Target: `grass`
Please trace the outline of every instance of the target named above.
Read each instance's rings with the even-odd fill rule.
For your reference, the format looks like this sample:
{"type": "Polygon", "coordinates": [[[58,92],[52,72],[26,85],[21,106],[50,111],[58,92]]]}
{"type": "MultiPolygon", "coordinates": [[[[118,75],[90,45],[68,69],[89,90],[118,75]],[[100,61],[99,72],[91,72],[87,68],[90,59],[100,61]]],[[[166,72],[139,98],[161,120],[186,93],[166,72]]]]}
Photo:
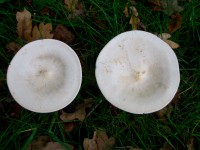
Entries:
{"type": "MultiPolygon", "coordinates": [[[[183,20],[182,27],[171,35],[173,40],[182,46],[175,51],[179,61],[181,76],[181,81],[179,90],[181,98],[179,103],[174,108],[171,116],[164,121],[157,118],[155,114],[141,115],[130,114],[117,109],[118,115],[113,115],[111,106],[105,99],[100,92],[97,86],[94,74],[96,58],[105,44],[115,36],[122,32],[130,30],[129,19],[122,14],[127,1],[117,0],[112,1],[108,0],[83,0],[85,6],[86,16],[74,21],[65,18],[68,14],[65,9],[62,0],[56,1],[35,0],[25,7],[33,14],[33,22],[38,23],[42,22],[51,23],[54,27],[58,24],[62,24],[66,26],[75,33],[76,37],[74,44],[70,45],[78,54],[84,64],[83,71],[83,81],[81,89],[77,97],[73,103],[81,103],[85,98],[92,97],[95,101],[96,109],[79,125],[70,133],[65,132],[59,117],[59,112],[44,114],[39,114],[23,109],[19,115],[14,117],[9,114],[17,108],[12,107],[14,102],[6,102],[11,97],[6,84],[6,71],[10,61],[15,54],[7,51],[5,47],[6,44],[17,39],[16,28],[17,23],[15,17],[15,12],[23,10],[25,1],[20,0],[14,3],[6,2],[0,5],[0,16],[1,20],[0,25],[0,79],[2,83],[0,90],[0,149],[4,150],[15,149],[20,149],[24,150],[31,141],[42,135],[48,135],[53,140],[63,144],[68,143],[72,144],[78,149],[82,149],[82,142],[84,137],[89,137],[91,138],[95,129],[103,129],[111,136],[116,137],[115,149],[123,149],[127,146],[139,147],[143,149],[160,149],[165,141],[175,149],[187,149],[187,142],[191,137],[195,137],[195,149],[200,149],[200,77],[200,51],[199,47],[200,39],[200,5],[198,0],[191,0],[191,2],[183,1],[181,3],[185,9],[181,13],[183,20]],[[49,7],[55,14],[54,16],[41,14],[41,11],[44,6],[49,7]]],[[[136,7],[139,13],[139,17],[150,33],[161,33],[167,31],[167,24],[170,18],[161,12],[154,12],[150,10],[149,6],[145,5],[145,0],[138,2],[136,7]]]]}

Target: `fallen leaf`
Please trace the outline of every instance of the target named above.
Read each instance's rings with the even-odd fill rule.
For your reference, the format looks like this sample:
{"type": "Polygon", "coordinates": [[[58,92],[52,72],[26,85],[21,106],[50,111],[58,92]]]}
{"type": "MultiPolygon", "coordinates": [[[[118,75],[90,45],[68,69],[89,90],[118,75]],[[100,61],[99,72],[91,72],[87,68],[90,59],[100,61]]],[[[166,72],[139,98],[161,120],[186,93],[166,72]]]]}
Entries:
{"type": "Polygon", "coordinates": [[[178,13],[176,14],[171,16],[172,19],[168,26],[168,31],[169,33],[173,33],[174,32],[180,28],[181,28],[182,22],[182,15],[178,13]]]}
{"type": "Polygon", "coordinates": [[[20,37],[24,40],[28,42],[29,42],[40,39],[49,39],[53,38],[53,34],[51,33],[52,29],[52,25],[50,23],[44,24],[45,23],[40,23],[38,27],[36,24],[33,28],[31,17],[31,13],[25,9],[21,12],[17,12],[16,14],[16,18],[18,22],[17,27],[17,32],[19,36],[20,37]]]}
{"type": "Polygon", "coordinates": [[[156,116],[157,115],[159,119],[165,120],[167,118],[165,117],[170,117],[173,109],[173,106],[169,104],[170,105],[168,105],[160,110],[156,112],[156,116]]]}
{"type": "Polygon", "coordinates": [[[151,5],[152,9],[152,10],[157,11],[162,11],[169,16],[170,16],[174,13],[175,13],[183,11],[184,8],[178,5],[178,1],[176,0],[148,0],[148,3],[151,5]]]}
{"type": "MultiPolygon", "coordinates": [[[[57,142],[52,141],[50,138],[51,137],[45,136],[39,136],[36,140],[32,141],[28,147],[27,150],[66,150],[66,148],[59,143],[57,142]]],[[[66,144],[66,147],[69,147],[67,148],[72,150],[75,148],[72,145],[66,144]]]]}
{"type": "Polygon", "coordinates": [[[6,48],[10,51],[16,52],[20,50],[22,46],[15,42],[11,42],[7,44],[6,43],[6,48]]]}
{"type": "Polygon", "coordinates": [[[69,19],[73,19],[78,16],[84,16],[85,13],[83,4],[77,0],[64,0],[64,1],[66,8],[66,9],[69,13],[68,17],[69,19]]]}
{"type": "Polygon", "coordinates": [[[176,43],[170,40],[167,40],[172,36],[168,33],[161,33],[163,34],[159,34],[158,37],[160,38],[168,44],[171,48],[175,49],[180,47],[179,44],[176,43]]]}
{"type": "Polygon", "coordinates": [[[93,104],[93,99],[89,98],[90,99],[86,99],[85,98],[84,103],[80,104],[75,107],[75,112],[73,113],[67,113],[63,111],[62,112],[61,116],[60,114],[60,119],[63,121],[71,121],[77,119],[81,121],[83,121],[85,119],[86,115],[86,108],[90,108],[93,104]]]}
{"type": "Polygon", "coordinates": [[[128,4],[128,2],[125,7],[123,12],[126,17],[129,17],[129,13],[128,4]]]}
{"type": "Polygon", "coordinates": [[[131,1],[129,0],[126,4],[123,12],[126,17],[129,17],[130,15],[130,19],[129,24],[131,24],[133,30],[138,30],[136,29],[141,28],[145,30],[146,30],[146,28],[142,22],[140,20],[138,16],[139,15],[137,10],[135,6],[136,4],[136,2],[135,1],[131,1]]]}
{"type": "Polygon", "coordinates": [[[72,150],[75,148],[71,145],[67,144],[68,145],[65,147],[60,144],[61,143],[55,142],[48,142],[46,146],[45,146],[43,150],[66,150],[66,148],[67,146],[67,150],[72,150]]]}
{"type": "Polygon", "coordinates": [[[192,137],[188,140],[187,145],[187,150],[195,150],[194,145],[194,139],[195,141],[194,137],[192,137]]]}
{"type": "Polygon", "coordinates": [[[77,3],[78,5],[78,0],[64,0],[65,5],[67,10],[70,11],[74,12],[76,8],[77,3]]]}
{"type": "Polygon", "coordinates": [[[176,43],[170,40],[164,40],[171,48],[175,49],[180,47],[179,44],[176,43]]]}
{"type": "Polygon", "coordinates": [[[163,7],[162,9],[162,5],[160,1],[161,0],[148,0],[148,4],[151,6],[151,10],[156,11],[162,11],[163,7]]]}
{"type": "Polygon", "coordinates": [[[94,132],[93,137],[92,139],[85,138],[83,142],[83,144],[84,150],[110,150],[115,143],[115,139],[112,137],[108,138],[107,134],[105,132],[98,130],[94,132]]]}
{"type": "Polygon", "coordinates": [[[40,22],[39,27],[36,25],[34,26],[32,31],[32,35],[29,40],[28,38],[27,41],[30,41],[28,42],[40,39],[49,39],[53,38],[53,34],[51,33],[52,29],[52,25],[50,23],[44,24],[45,23],[41,23],[40,22]]]}
{"type": "Polygon", "coordinates": [[[138,28],[138,23],[139,25],[140,19],[138,17],[138,13],[136,8],[133,6],[131,6],[130,9],[131,13],[131,17],[129,23],[130,24],[132,25],[132,29],[135,30],[138,28]]]}
{"type": "Polygon", "coordinates": [[[85,138],[83,142],[83,144],[84,150],[99,150],[98,147],[98,146],[95,139],[91,139],[85,138]]]}
{"type": "Polygon", "coordinates": [[[24,8],[25,9],[21,12],[17,12],[16,14],[16,18],[18,22],[17,27],[17,32],[19,36],[20,37],[25,40],[29,39],[31,38],[32,26],[31,13],[24,8]]]}
{"type": "Polygon", "coordinates": [[[171,34],[167,33],[163,33],[158,35],[157,36],[163,40],[165,40],[171,38],[171,34]]]}
{"type": "Polygon", "coordinates": [[[27,150],[43,150],[43,149],[46,145],[49,141],[50,143],[50,137],[46,136],[39,136],[36,140],[32,141],[28,147],[27,150]]]}
{"type": "Polygon", "coordinates": [[[183,11],[184,8],[178,5],[178,1],[176,0],[161,0],[162,6],[163,6],[163,10],[162,11],[166,14],[170,16],[171,15],[174,13],[180,12],[183,11]]]}
{"type": "Polygon", "coordinates": [[[76,126],[77,125],[73,122],[65,122],[64,124],[64,128],[66,132],[70,132],[73,131],[73,130],[76,126]]]}
{"type": "Polygon", "coordinates": [[[53,38],[64,42],[68,44],[72,44],[73,43],[75,39],[75,35],[65,27],[62,25],[57,25],[53,33],[54,33],[54,34],[53,38]]]}
{"type": "Polygon", "coordinates": [[[180,98],[180,95],[178,90],[175,95],[171,101],[167,106],[160,110],[156,112],[156,114],[158,117],[159,118],[164,120],[167,118],[165,117],[170,117],[173,109],[175,105],[179,102],[180,98]]]}

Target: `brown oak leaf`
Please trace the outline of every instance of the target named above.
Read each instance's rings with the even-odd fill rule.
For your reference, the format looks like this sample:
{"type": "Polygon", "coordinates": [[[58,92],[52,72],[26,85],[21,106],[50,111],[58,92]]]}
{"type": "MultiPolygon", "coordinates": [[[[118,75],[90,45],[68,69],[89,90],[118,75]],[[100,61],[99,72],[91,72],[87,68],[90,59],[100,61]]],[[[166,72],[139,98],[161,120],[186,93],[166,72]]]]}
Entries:
{"type": "Polygon", "coordinates": [[[179,44],[176,43],[170,40],[167,40],[172,36],[168,33],[161,33],[163,34],[159,34],[158,37],[160,38],[165,42],[172,48],[175,49],[180,47],[179,44]]]}
{"type": "MultiPolygon", "coordinates": [[[[55,142],[50,139],[50,137],[46,136],[39,136],[36,140],[32,141],[28,147],[27,150],[66,150],[66,148],[59,143],[57,142],[55,142]]],[[[70,150],[70,149],[72,150],[75,148],[72,145],[66,144],[66,147],[70,150]]]]}
{"type": "Polygon", "coordinates": [[[173,33],[174,32],[180,28],[181,28],[182,22],[182,15],[178,13],[171,16],[172,19],[168,26],[168,31],[169,33],[173,33]]]}
{"type": "Polygon", "coordinates": [[[187,145],[187,150],[195,150],[195,139],[196,138],[192,137],[188,140],[187,145]]]}
{"type": "Polygon", "coordinates": [[[16,15],[17,23],[18,21],[17,28],[17,32],[19,36],[20,37],[25,40],[28,41],[26,40],[30,39],[32,30],[32,26],[31,13],[24,8],[25,9],[21,12],[17,12],[16,15]]]}
{"type": "Polygon", "coordinates": [[[53,38],[64,42],[68,44],[72,44],[73,43],[75,39],[75,35],[65,27],[62,25],[57,25],[53,33],[54,33],[54,34],[53,38]]]}
{"type": "Polygon", "coordinates": [[[170,16],[174,13],[181,12],[184,8],[178,5],[178,1],[176,0],[148,0],[149,5],[152,7],[152,10],[157,11],[161,11],[168,15],[169,16],[170,16]]]}
{"type": "Polygon", "coordinates": [[[52,29],[52,25],[50,23],[44,24],[45,23],[40,23],[38,27],[36,24],[33,28],[32,32],[32,36],[30,37],[31,38],[26,40],[31,41],[32,41],[40,39],[49,39],[53,38],[53,34],[51,33],[52,29]]]}
{"type": "Polygon", "coordinates": [[[6,43],[6,48],[10,51],[17,52],[22,46],[15,42],[11,42],[7,44],[6,43]]]}
{"type": "Polygon", "coordinates": [[[108,138],[107,134],[103,131],[98,130],[94,132],[93,137],[92,139],[85,138],[83,142],[83,144],[84,150],[110,150],[115,143],[115,139],[112,137],[108,138]]]}
{"type": "Polygon", "coordinates": [[[17,12],[16,14],[16,18],[18,22],[17,27],[17,32],[19,36],[19,37],[28,42],[34,41],[35,40],[49,38],[53,38],[53,34],[51,33],[52,29],[52,25],[49,23],[48,23],[45,25],[44,23],[40,23],[39,26],[35,25],[34,28],[32,24],[31,13],[25,9],[21,12],[17,12]]]}
{"type": "Polygon", "coordinates": [[[72,19],[78,16],[84,16],[85,13],[83,4],[77,0],[64,0],[64,1],[66,8],[66,9],[69,13],[68,18],[71,19],[72,19]]]}
{"type": "Polygon", "coordinates": [[[86,115],[86,108],[90,108],[93,104],[93,99],[89,98],[91,99],[86,99],[85,98],[84,103],[80,104],[75,107],[75,112],[73,113],[67,113],[63,111],[62,112],[61,116],[60,114],[60,119],[63,121],[71,121],[77,119],[81,121],[83,121],[85,119],[86,115]]]}

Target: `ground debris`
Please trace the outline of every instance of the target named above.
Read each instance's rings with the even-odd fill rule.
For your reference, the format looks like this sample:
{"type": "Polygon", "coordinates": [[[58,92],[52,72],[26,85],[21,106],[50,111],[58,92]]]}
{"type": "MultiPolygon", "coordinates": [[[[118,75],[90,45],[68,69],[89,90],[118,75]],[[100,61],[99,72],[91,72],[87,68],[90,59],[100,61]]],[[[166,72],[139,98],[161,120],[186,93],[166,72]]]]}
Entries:
{"type": "Polygon", "coordinates": [[[176,13],[176,14],[171,15],[171,20],[169,24],[168,25],[168,32],[171,33],[172,33],[181,28],[182,22],[182,15],[180,13],[176,13]]]}
{"type": "Polygon", "coordinates": [[[7,44],[6,43],[6,48],[10,51],[12,51],[16,53],[17,52],[21,49],[22,46],[19,44],[15,42],[11,42],[7,44]]]}
{"type": "Polygon", "coordinates": [[[59,25],[58,24],[53,32],[54,34],[53,39],[54,39],[62,41],[67,44],[71,44],[73,43],[75,39],[75,35],[64,26],[60,24],[59,25]]]}
{"type": "Polygon", "coordinates": [[[183,11],[184,8],[178,5],[178,1],[176,0],[148,0],[148,3],[151,7],[153,11],[161,11],[165,13],[166,15],[170,16],[174,13],[177,13],[183,11]]]}
{"type": "Polygon", "coordinates": [[[130,23],[131,25],[133,30],[141,29],[146,30],[146,29],[145,25],[141,22],[139,18],[139,14],[136,7],[136,2],[134,1],[129,0],[126,4],[123,12],[126,18],[127,16],[127,18],[130,17],[129,25],[130,23]]]}
{"type": "Polygon", "coordinates": [[[165,42],[173,49],[179,48],[180,47],[178,43],[176,43],[171,40],[168,39],[172,36],[168,33],[161,33],[163,34],[159,34],[158,37],[160,38],[165,42]]]}
{"type": "Polygon", "coordinates": [[[195,150],[194,146],[195,140],[195,139],[196,138],[192,137],[188,140],[187,145],[187,150],[195,150]]]}
{"type": "Polygon", "coordinates": [[[62,110],[61,113],[60,118],[64,123],[64,127],[67,132],[69,132],[73,130],[76,125],[73,121],[78,120],[82,122],[86,117],[87,113],[86,115],[86,109],[91,107],[92,106],[94,102],[92,98],[87,98],[89,99],[85,99],[83,103],[76,106],[75,105],[75,109],[74,112],[71,112],[69,113],[62,110]]]}
{"type": "Polygon", "coordinates": [[[52,29],[52,25],[50,23],[44,24],[45,23],[40,23],[39,26],[35,25],[34,27],[32,24],[31,13],[24,8],[25,9],[21,12],[17,12],[16,15],[17,23],[18,21],[17,28],[17,32],[20,38],[21,37],[24,41],[29,42],[40,39],[46,39],[53,38],[53,34],[51,33],[52,29]]]}
{"type": "Polygon", "coordinates": [[[180,96],[179,92],[177,92],[174,97],[169,104],[162,109],[156,112],[157,117],[160,119],[165,121],[167,119],[165,118],[170,118],[173,110],[174,106],[177,105],[177,104],[180,100],[180,96]]]}
{"type": "Polygon", "coordinates": [[[75,148],[71,145],[67,144],[64,146],[57,142],[52,141],[50,138],[51,137],[45,136],[39,136],[36,140],[32,141],[26,150],[66,150],[66,148],[73,150],[75,148]]]}
{"type": "Polygon", "coordinates": [[[115,139],[112,137],[108,138],[107,134],[103,131],[99,130],[95,131],[94,130],[93,138],[91,139],[85,138],[83,142],[83,144],[84,150],[110,150],[115,143],[115,139]]]}
{"type": "Polygon", "coordinates": [[[69,19],[74,19],[79,16],[85,16],[85,12],[84,8],[85,10],[83,3],[78,1],[79,0],[63,0],[67,11],[69,13],[68,18],[69,19]]]}
{"type": "Polygon", "coordinates": [[[38,24],[40,25],[35,25],[33,26],[31,17],[32,17],[31,13],[26,9],[24,7],[24,10],[16,13],[17,27],[18,40],[20,39],[21,41],[22,45],[21,45],[14,41],[7,44],[6,47],[9,51],[12,51],[17,52],[23,45],[25,43],[26,43],[37,40],[42,39],[51,39],[53,38],[52,29],[52,24],[50,23],[45,24],[43,23],[38,24]]]}

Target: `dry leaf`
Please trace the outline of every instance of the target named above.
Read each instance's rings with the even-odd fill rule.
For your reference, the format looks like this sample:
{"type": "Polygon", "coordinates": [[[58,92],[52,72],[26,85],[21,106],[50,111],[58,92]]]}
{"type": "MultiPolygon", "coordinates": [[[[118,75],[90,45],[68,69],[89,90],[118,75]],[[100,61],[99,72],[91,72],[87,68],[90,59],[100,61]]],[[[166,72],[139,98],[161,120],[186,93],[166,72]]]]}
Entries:
{"type": "Polygon", "coordinates": [[[36,140],[32,141],[28,147],[27,150],[43,150],[43,149],[46,145],[49,141],[50,143],[50,138],[47,136],[39,136],[36,140]]]}
{"type": "MultiPolygon", "coordinates": [[[[59,143],[57,142],[48,142],[46,146],[45,146],[43,150],[66,150],[66,148],[59,143]]],[[[72,150],[75,148],[71,145],[67,144],[67,150],[72,150]]]]}
{"type": "Polygon", "coordinates": [[[52,28],[52,24],[48,23],[47,24],[41,23],[39,25],[40,36],[42,36],[39,38],[45,39],[45,38],[49,39],[53,38],[53,34],[51,34],[52,28]]]}
{"type": "Polygon", "coordinates": [[[70,132],[73,131],[74,127],[75,129],[76,124],[73,122],[65,122],[64,124],[64,128],[66,132],[70,132]]]}
{"type": "Polygon", "coordinates": [[[128,4],[128,2],[125,7],[123,12],[126,17],[129,17],[129,13],[128,4]]]}
{"type": "Polygon", "coordinates": [[[169,24],[168,27],[168,31],[169,33],[173,33],[174,32],[180,28],[181,28],[182,22],[182,15],[178,13],[175,15],[173,15],[171,16],[172,20],[169,24]]]}
{"type": "Polygon", "coordinates": [[[129,23],[130,24],[132,25],[132,29],[135,30],[136,30],[140,21],[139,17],[138,19],[138,14],[137,9],[133,6],[130,7],[131,13],[131,17],[129,23]]]}
{"type": "Polygon", "coordinates": [[[108,138],[107,134],[105,132],[98,130],[96,131],[95,131],[92,139],[85,138],[83,142],[83,144],[84,150],[110,150],[115,143],[115,139],[112,137],[108,138]]]}
{"type": "Polygon", "coordinates": [[[187,145],[187,150],[195,150],[194,145],[194,137],[192,137],[188,140],[187,145]]]}
{"type": "Polygon", "coordinates": [[[180,47],[179,44],[176,43],[170,40],[163,40],[173,49],[175,49],[180,47]]]}
{"type": "Polygon", "coordinates": [[[73,113],[67,113],[63,111],[62,112],[61,116],[60,114],[60,119],[63,121],[71,121],[77,119],[81,121],[83,121],[85,119],[86,115],[86,108],[90,108],[91,107],[93,103],[93,99],[89,98],[91,99],[86,99],[85,98],[84,103],[80,104],[75,107],[75,112],[73,113]]]}
{"type": "Polygon", "coordinates": [[[73,43],[75,39],[75,35],[65,27],[62,25],[57,25],[55,31],[54,29],[54,34],[53,38],[64,42],[68,44],[69,44],[73,43]]]}
{"type": "Polygon", "coordinates": [[[165,40],[171,38],[171,34],[167,33],[164,33],[160,34],[157,36],[163,40],[165,40]]]}
{"type": "Polygon", "coordinates": [[[16,52],[20,50],[22,46],[15,42],[11,42],[7,44],[6,43],[6,47],[9,51],[13,51],[16,52]]]}
{"type": "Polygon", "coordinates": [[[75,107],[75,111],[72,113],[67,113],[63,111],[62,112],[60,116],[60,118],[63,122],[64,120],[64,127],[65,131],[67,132],[71,132],[74,128],[75,126],[76,128],[76,123],[74,122],[65,122],[66,121],[72,121],[76,119],[81,120],[79,121],[83,121],[85,119],[86,115],[86,109],[91,107],[93,103],[93,99],[89,98],[90,99],[86,99],[85,98],[84,103],[80,104],[75,107]]]}
{"type": "Polygon", "coordinates": [[[84,150],[98,150],[98,146],[96,142],[96,140],[92,139],[85,138],[83,142],[83,144],[84,150]]]}
{"type": "Polygon", "coordinates": [[[150,5],[152,10],[155,11],[162,11],[163,7],[162,9],[162,5],[160,1],[161,0],[148,0],[148,4],[150,5]]]}
{"type": "Polygon", "coordinates": [[[28,42],[40,39],[49,39],[53,38],[53,34],[51,33],[52,29],[52,25],[49,23],[48,23],[45,25],[44,23],[40,23],[39,26],[39,27],[36,25],[34,26],[32,31],[32,35],[29,40],[28,38],[27,41],[30,41],[28,42]]]}
{"type": "Polygon", "coordinates": [[[156,112],[156,116],[157,114],[158,118],[163,119],[165,120],[167,115],[167,117],[170,117],[174,106],[175,105],[176,105],[180,99],[180,95],[178,90],[175,95],[171,101],[170,104],[167,105],[167,106],[160,110],[156,112]]]}
{"type": "Polygon", "coordinates": [[[23,39],[27,41],[27,39],[30,39],[32,30],[32,26],[31,13],[24,8],[25,9],[21,12],[17,12],[16,14],[16,18],[18,22],[17,27],[17,32],[20,38],[21,37],[23,39]]]}
{"type": "Polygon", "coordinates": [[[74,12],[76,8],[77,3],[78,5],[78,0],[64,0],[65,5],[67,10],[70,11],[74,12]]]}
{"type": "Polygon", "coordinates": [[[178,1],[176,0],[148,0],[148,3],[151,5],[152,9],[152,10],[157,11],[162,11],[166,14],[170,16],[174,13],[181,12],[184,8],[179,6],[178,3],[178,1]]]}
{"type": "Polygon", "coordinates": [[[183,11],[184,8],[179,6],[178,3],[178,1],[176,0],[161,0],[162,5],[163,9],[162,11],[168,15],[170,16],[171,15],[174,13],[180,12],[183,11]]]}
{"type": "Polygon", "coordinates": [[[24,10],[24,11],[16,13],[16,18],[18,22],[17,27],[17,32],[19,36],[20,37],[24,40],[28,42],[34,41],[34,40],[50,38],[50,40],[53,36],[53,34],[51,34],[52,29],[52,25],[49,23],[46,24],[42,23],[39,24],[39,28],[36,24],[33,28],[31,17],[31,13],[25,9],[24,10]]]}
{"type": "Polygon", "coordinates": [[[179,102],[181,98],[180,95],[179,90],[178,90],[175,95],[171,102],[171,104],[175,105],[179,102]]]}
{"type": "Polygon", "coordinates": [[[70,13],[68,17],[70,19],[72,19],[78,16],[84,16],[85,13],[83,4],[77,0],[64,0],[65,6],[66,6],[66,10],[70,13]]]}
{"type": "Polygon", "coordinates": [[[170,117],[173,109],[173,108],[174,107],[170,104],[168,105],[162,109],[156,112],[156,116],[157,115],[159,119],[161,119],[165,120],[167,115],[167,117],[170,117]]]}
{"type": "MultiPolygon", "coordinates": [[[[32,141],[28,147],[27,150],[66,150],[66,148],[59,143],[57,142],[51,141],[51,139],[47,136],[39,136],[36,140],[32,141]]],[[[74,147],[71,145],[67,144],[67,147],[71,149],[72,150],[73,150],[74,147]]]]}
{"type": "Polygon", "coordinates": [[[129,24],[131,24],[133,30],[137,30],[138,28],[139,27],[145,30],[146,30],[146,28],[142,22],[140,20],[138,16],[138,12],[135,6],[132,6],[136,4],[135,1],[129,1],[126,5],[123,12],[126,17],[129,17],[130,15],[130,19],[129,24]],[[130,4],[131,6],[128,5],[130,4]]]}
{"type": "Polygon", "coordinates": [[[167,39],[171,37],[172,36],[168,33],[161,33],[163,34],[159,34],[158,37],[160,38],[168,44],[171,48],[175,49],[180,47],[179,44],[176,43],[170,40],[167,39]]]}

